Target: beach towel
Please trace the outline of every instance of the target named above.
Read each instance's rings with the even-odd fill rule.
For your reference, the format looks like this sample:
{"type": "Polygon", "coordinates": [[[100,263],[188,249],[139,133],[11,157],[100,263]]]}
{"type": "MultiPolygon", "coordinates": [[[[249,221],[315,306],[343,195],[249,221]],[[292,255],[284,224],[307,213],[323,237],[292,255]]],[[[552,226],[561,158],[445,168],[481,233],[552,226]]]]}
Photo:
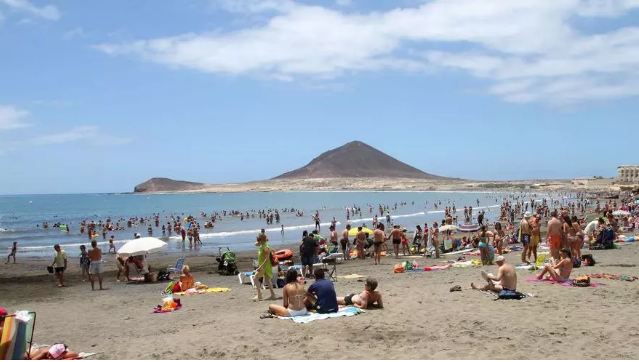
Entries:
{"type": "MultiPolygon", "coordinates": [[[[532,276],[528,278],[527,277],[526,281],[532,283],[543,283],[555,285],[558,285],[566,287],[574,287],[573,283],[573,279],[570,279],[564,282],[558,282],[550,279],[546,279],[546,278],[539,280],[536,276],[532,276]]],[[[602,284],[591,282],[589,287],[595,288],[602,284]]]]}
{"type": "Polygon", "coordinates": [[[333,313],[322,314],[318,313],[310,313],[304,316],[290,317],[278,317],[279,319],[290,320],[294,321],[296,323],[306,324],[314,321],[328,319],[328,318],[345,317],[354,316],[365,312],[361,309],[353,306],[350,306],[342,308],[337,312],[333,313]]]}
{"type": "Polygon", "coordinates": [[[181,305],[177,305],[175,308],[171,309],[163,309],[161,305],[160,307],[159,305],[155,307],[154,308],[153,313],[160,314],[165,313],[169,313],[175,311],[180,310],[182,306],[181,305]]]}
{"type": "Polygon", "coordinates": [[[588,277],[593,278],[605,279],[614,280],[628,281],[631,282],[636,280],[639,279],[638,277],[621,274],[598,273],[597,273],[593,274],[587,274],[588,277]]]}
{"type": "Polygon", "coordinates": [[[200,294],[219,293],[228,292],[232,290],[228,288],[216,288],[200,289],[198,290],[193,288],[183,292],[179,292],[172,294],[178,296],[193,295],[200,294]]]}
{"type": "Polygon", "coordinates": [[[360,279],[367,278],[367,276],[356,274],[349,274],[351,275],[339,276],[338,277],[338,278],[349,279],[360,279]]]}

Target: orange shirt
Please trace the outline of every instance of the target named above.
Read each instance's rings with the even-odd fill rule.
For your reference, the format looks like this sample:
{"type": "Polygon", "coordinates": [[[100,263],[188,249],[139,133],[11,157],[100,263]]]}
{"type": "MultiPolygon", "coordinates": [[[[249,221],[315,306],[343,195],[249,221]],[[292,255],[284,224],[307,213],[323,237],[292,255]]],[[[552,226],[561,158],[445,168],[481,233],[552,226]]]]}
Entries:
{"type": "Polygon", "coordinates": [[[189,275],[182,274],[180,277],[180,286],[183,292],[194,287],[195,281],[193,275],[189,274],[189,275]]]}

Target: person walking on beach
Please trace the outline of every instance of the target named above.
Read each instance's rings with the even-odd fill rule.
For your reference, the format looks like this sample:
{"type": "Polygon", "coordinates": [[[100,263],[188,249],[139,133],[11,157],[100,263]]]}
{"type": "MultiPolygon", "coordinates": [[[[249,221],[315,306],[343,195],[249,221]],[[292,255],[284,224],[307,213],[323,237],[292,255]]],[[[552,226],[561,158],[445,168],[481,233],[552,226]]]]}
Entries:
{"type": "Polygon", "coordinates": [[[345,229],[342,234],[342,239],[340,240],[341,248],[345,261],[350,259],[350,248],[349,233],[351,229],[351,225],[347,224],[345,229]]]}
{"type": "Polygon", "coordinates": [[[356,236],[356,240],[357,256],[360,259],[365,259],[365,252],[364,252],[366,241],[366,233],[364,232],[362,227],[358,227],[358,232],[356,236]]]}
{"type": "Polygon", "coordinates": [[[116,249],[114,243],[114,237],[115,236],[111,235],[109,241],[109,248],[108,252],[114,254],[116,253],[116,249]]]}
{"type": "Polygon", "coordinates": [[[272,300],[276,299],[272,284],[273,270],[271,262],[271,252],[267,237],[263,228],[257,237],[255,245],[258,247],[258,266],[255,275],[255,283],[257,291],[257,296],[252,299],[255,301],[259,301],[263,300],[262,295],[262,283],[261,278],[263,279],[263,283],[267,286],[271,294],[270,299],[272,300]]]}
{"type": "Polygon", "coordinates": [[[54,268],[55,275],[58,281],[58,287],[64,287],[64,271],[66,270],[68,261],[66,254],[61,248],[59,244],[55,244],[54,247],[55,253],[52,265],[50,266],[54,268]]]}
{"type": "Polygon", "coordinates": [[[13,262],[15,265],[16,261],[17,246],[17,242],[15,240],[12,245],[11,250],[7,257],[7,261],[6,264],[9,264],[11,256],[12,258],[13,256],[13,262]]]}
{"type": "Polygon", "coordinates": [[[94,288],[95,277],[97,276],[99,284],[99,289],[104,291],[102,284],[103,279],[102,276],[102,268],[103,270],[102,261],[102,253],[101,249],[97,247],[97,243],[94,239],[91,243],[92,248],[88,254],[90,260],[89,273],[89,277],[91,284],[92,290],[96,290],[94,288]]]}

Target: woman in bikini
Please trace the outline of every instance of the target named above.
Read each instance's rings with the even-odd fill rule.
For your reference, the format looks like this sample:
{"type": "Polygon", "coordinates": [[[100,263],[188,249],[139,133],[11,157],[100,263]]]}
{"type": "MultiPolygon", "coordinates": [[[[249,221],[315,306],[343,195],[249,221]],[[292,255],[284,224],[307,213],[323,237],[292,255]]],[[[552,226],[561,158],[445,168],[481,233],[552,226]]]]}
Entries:
{"type": "Polygon", "coordinates": [[[500,222],[496,222],[494,226],[495,230],[494,239],[495,246],[499,255],[503,255],[503,241],[505,237],[505,233],[502,227],[500,222]]]}
{"type": "Polygon", "coordinates": [[[305,303],[306,293],[303,283],[298,278],[299,276],[296,268],[291,268],[287,271],[286,278],[286,284],[283,290],[283,306],[273,304],[269,305],[269,314],[285,317],[293,317],[307,315],[308,313],[305,303]]]}
{"type": "Polygon", "coordinates": [[[575,259],[581,259],[581,249],[584,243],[585,234],[576,216],[572,216],[572,224],[575,234],[570,244],[572,255],[575,259]]]}
{"type": "Polygon", "coordinates": [[[551,279],[558,282],[564,282],[569,280],[570,276],[573,266],[573,262],[571,258],[571,254],[570,250],[564,248],[560,250],[560,260],[556,263],[552,265],[545,265],[541,273],[537,277],[540,281],[544,276],[547,272],[550,280],[551,279]]]}

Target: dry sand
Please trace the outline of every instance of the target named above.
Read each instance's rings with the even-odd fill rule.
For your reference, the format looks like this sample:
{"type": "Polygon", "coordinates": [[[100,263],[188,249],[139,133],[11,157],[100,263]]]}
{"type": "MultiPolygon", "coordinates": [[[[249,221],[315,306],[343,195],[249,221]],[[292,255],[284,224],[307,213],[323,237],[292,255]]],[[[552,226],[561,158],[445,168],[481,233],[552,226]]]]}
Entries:
{"type": "MultiPolygon", "coordinates": [[[[105,284],[110,290],[91,292],[89,284],[80,282],[77,258],[71,260],[69,288],[57,288],[45,270],[46,260],[20,260],[18,265],[0,265],[0,304],[10,310],[25,309],[37,311],[35,341],[43,345],[63,341],[75,350],[100,353],[95,358],[111,359],[447,359],[639,359],[639,318],[636,312],[639,282],[596,280],[605,284],[597,288],[574,288],[525,282],[532,272],[518,270],[519,290],[536,295],[521,301],[496,301],[488,294],[468,289],[471,281],[480,282],[480,270],[495,272],[495,267],[457,269],[433,272],[393,274],[392,269],[397,260],[391,257],[384,258],[381,266],[372,266],[372,260],[346,262],[338,266],[339,276],[356,273],[377,278],[385,300],[386,309],[369,311],[359,316],[318,321],[303,325],[276,319],[259,319],[259,315],[266,310],[269,302],[251,302],[254,291],[249,285],[239,285],[237,276],[221,276],[212,273],[216,264],[212,256],[187,257],[197,279],[211,286],[232,288],[229,293],[181,297],[184,309],[164,315],[152,314],[152,308],[161,301],[161,293],[166,283],[135,285],[116,283],[113,276],[114,262],[109,263],[109,274],[105,284]],[[456,284],[465,288],[462,292],[448,292],[456,284]]],[[[639,275],[637,246],[630,245],[618,250],[592,252],[599,265],[577,269],[574,274],[602,272],[639,275]]],[[[335,284],[338,295],[361,291],[363,284],[360,280],[339,279],[335,284]]],[[[151,265],[162,266],[174,261],[176,256],[152,256],[151,265]]],[[[251,253],[241,257],[242,270],[249,270],[251,253]]],[[[438,262],[421,258],[416,260],[422,265],[432,265],[438,262]]],[[[511,263],[519,260],[519,252],[506,256],[511,263]]]]}

